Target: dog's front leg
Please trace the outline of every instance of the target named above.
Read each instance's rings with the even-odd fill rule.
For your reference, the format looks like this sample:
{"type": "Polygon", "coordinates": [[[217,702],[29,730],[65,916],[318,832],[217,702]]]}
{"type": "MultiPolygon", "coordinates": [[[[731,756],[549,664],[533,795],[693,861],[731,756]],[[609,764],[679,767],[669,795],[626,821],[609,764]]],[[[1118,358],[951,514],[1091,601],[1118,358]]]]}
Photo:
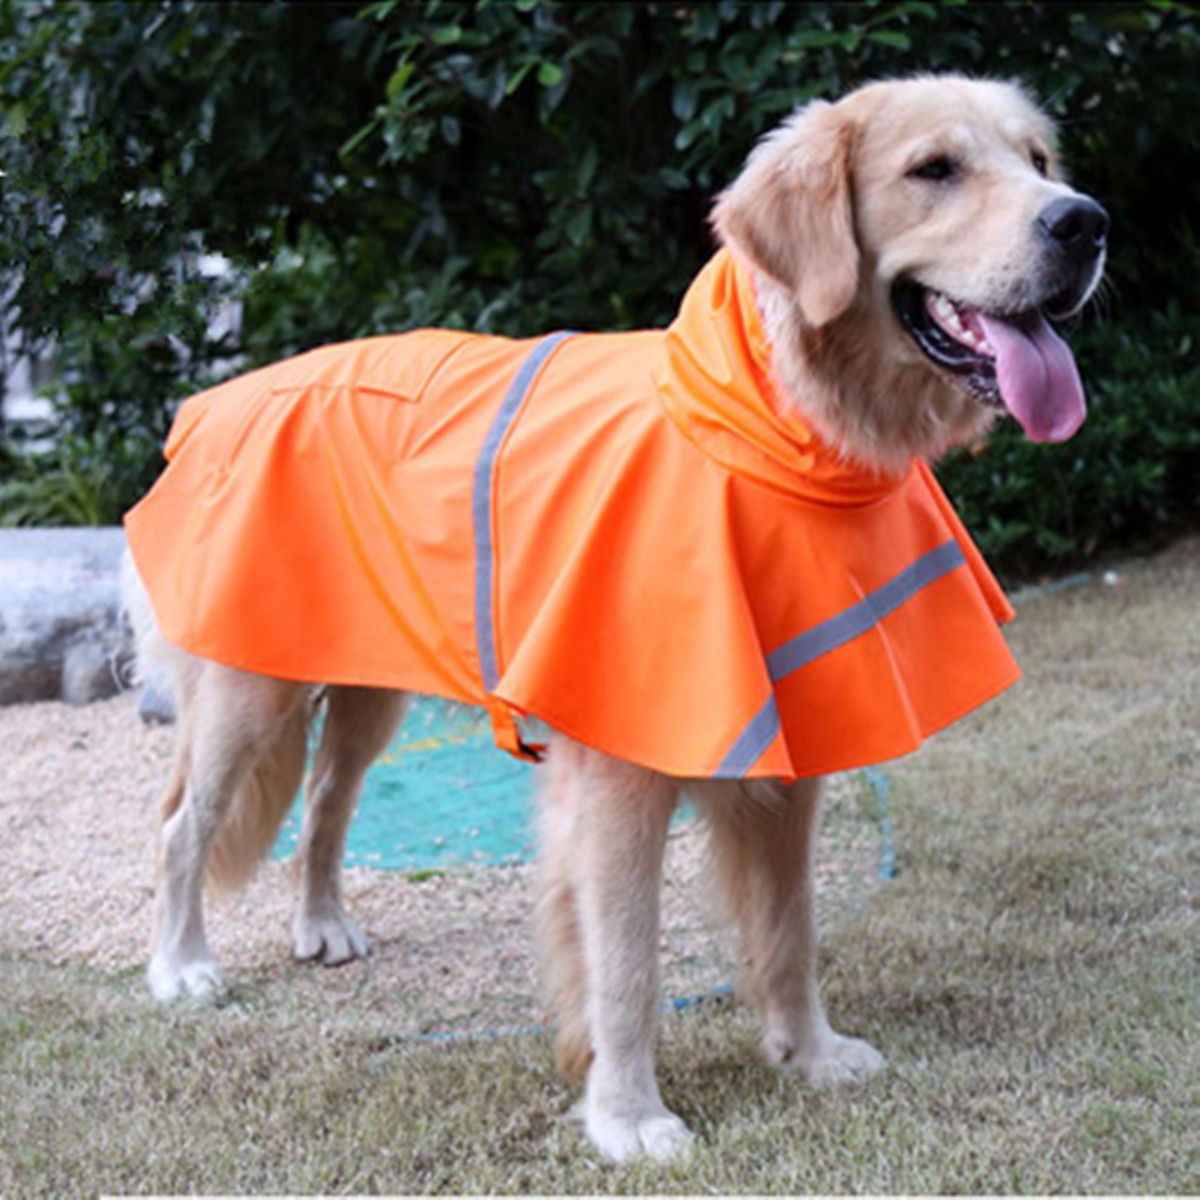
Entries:
{"type": "Polygon", "coordinates": [[[820,780],[809,779],[786,786],[765,783],[709,785],[697,791],[711,824],[715,855],[725,891],[740,927],[746,977],[743,983],[759,1009],[763,1023],[762,1054],[770,1065],[802,1073],[813,1086],[861,1081],[883,1067],[885,1059],[866,1041],[837,1034],[829,1024],[820,995],[817,974],[818,937],[814,899],[814,864],[820,805],[820,780]]]}
{"type": "Polygon", "coordinates": [[[593,1054],[579,1115],[590,1141],[608,1157],[620,1163],[643,1154],[662,1161],[680,1153],[692,1139],[684,1123],[664,1106],[655,1077],[654,1059],[659,999],[659,914],[662,862],[669,819],[676,801],[676,785],[670,779],[573,746],[578,769],[567,785],[579,813],[579,865],[577,898],[587,992],[587,1020],[593,1054]]]}

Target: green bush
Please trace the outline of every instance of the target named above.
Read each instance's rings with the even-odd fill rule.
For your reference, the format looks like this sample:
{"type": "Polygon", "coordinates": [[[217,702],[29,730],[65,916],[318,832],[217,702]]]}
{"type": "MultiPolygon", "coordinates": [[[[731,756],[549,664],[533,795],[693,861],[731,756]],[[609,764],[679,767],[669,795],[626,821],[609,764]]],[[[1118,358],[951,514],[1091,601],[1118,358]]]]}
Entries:
{"type": "Polygon", "coordinates": [[[90,438],[68,433],[51,450],[0,455],[0,527],[23,526],[101,526],[119,523],[125,509],[152,484],[157,468],[157,447],[139,435],[95,435],[90,438]]]}
{"type": "Polygon", "coordinates": [[[949,463],[945,473],[989,547],[1017,567],[1067,559],[1195,514],[1176,478],[1190,451],[1182,434],[1158,441],[1152,405],[1171,410],[1170,430],[1197,424],[1195,377],[1173,349],[1199,309],[1200,24],[1191,6],[1170,2],[1078,6],[1013,0],[989,5],[895,0],[861,5],[709,2],[625,4],[539,0],[385,0],[369,4],[54,3],[49,0],[0,0],[0,297],[29,347],[54,342],[67,391],[58,415],[65,436],[130,440],[134,449],[159,440],[175,400],[222,374],[333,340],[433,323],[522,335],[551,328],[623,328],[664,323],[711,246],[707,209],[758,136],[808,97],[837,94],[871,77],[944,69],[1023,78],[1061,120],[1065,155],[1075,177],[1113,213],[1112,310],[1106,326],[1080,330],[1081,364],[1092,385],[1093,415],[1080,442],[1026,460],[1005,431],[982,461],[949,463]],[[245,298],[242,334],[213,338],[209,319],[232,290],[245,298]],[[203,251],[221,251],[235,271],[222,281],[196,269],[203,251]],[[1099,448],[1103,429],[1126,449],[1099,448]],[[1179,316],[1157,318],[1173,298],[1179,316]]]}

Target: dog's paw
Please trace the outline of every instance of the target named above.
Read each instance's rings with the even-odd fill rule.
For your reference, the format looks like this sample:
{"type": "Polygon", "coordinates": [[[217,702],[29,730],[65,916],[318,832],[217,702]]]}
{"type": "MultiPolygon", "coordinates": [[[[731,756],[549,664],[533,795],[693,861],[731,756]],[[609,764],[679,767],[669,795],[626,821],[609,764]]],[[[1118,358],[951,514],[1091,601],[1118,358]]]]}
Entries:
{"type": "Polygon", "coordinates": [[[167,1002],[184,997],[191,997],[200,1000],[212,1000],[222,995],[225,990],[224,976],[216,961],[210,957],[184,961],[175,960],[165,955],[155,955],[151,960],[147,975],[150,990],[156,1000],[167,1002]]]}
{"type": "Polygon", "coordinates": [[[294,954],[297,959],[306,960],[319,958],[326,967],[342,965],[355,959],[367,957],[370,951],[369,941],[359,926],[339,907],[320,914],[298,913],[293,925],[294,954]]]}
{"type": "Polygon", "coordinates": [[[609,1160],[620,1165],[644,1156],[658,1162],[667,1162],[678,1158],[687,1151],[695,1137],[682,1120],[660,1105],[617,1110],[585,1100],[572,1109],[571,1119],[581,1125],[587,1140],[609,1160]]]}
{"type": "Polygon", "coordinates": [[[768,1035],[763,1041],[763,1058],[771,1065],[784,1070],[800,1073],[811,1086],[821,1088],[863,1082],[884,1068],[884,1056],[867,1041],[830,1032],[815,1047],[804,1050],[797,1049],[793,1040],[777,1035],[768,1035]]]}

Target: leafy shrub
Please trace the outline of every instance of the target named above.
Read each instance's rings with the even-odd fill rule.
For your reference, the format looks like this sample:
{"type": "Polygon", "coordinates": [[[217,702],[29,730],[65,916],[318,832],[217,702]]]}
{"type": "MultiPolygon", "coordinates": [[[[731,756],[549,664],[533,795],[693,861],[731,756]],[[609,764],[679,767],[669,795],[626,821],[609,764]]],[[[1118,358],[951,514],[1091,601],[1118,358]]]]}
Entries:
{"type": "Polygon", "coordinates": [[[153,480],[157,464],[157,448],[136,436],[93,436],[65,435],[52,450],[8,456],[7,470],[0,455],[0,526],[105,526],[119,523],[123,513],[145,490],[153,480]]]}
{"type": "Polygon", "coordinates": [[[707,208],[757,137],[802,101],[881,76],[945,69],[1023,78],[1061,120],[1065,155],[1078,181],[1110,208],[1115,226],[1110,271],[1117,299],[1110,327],[1082,330],[1080,359],[1092,387],[1093,414],[1079,442],[1028,457],[1003,430],[984,460],[951,462],[945,472],[990,548],[1019,565],[1062,560],[1195,513],[1179,473],[1194,460],[1185,431],[1198,423],[1195,375],[1175,349],[1199,306],[1200,24],[1191,5],[1168,2],[1074,6],[1014,0],[988,5],[897,0],[860,5],[714,1],[628,4],[542,0],[381,0],[368,4],[54,3],[50,0],[0,0],[0,298],[28,346],[53,341],[68,390],[59,415],[65,436],[127,440],[134,450],[159,441],[174,400],[218,376],[324,342],[431,323],[522,335],[551,328],[623,328],[663,323],[711,247],[707,208]],[[242,332],[215,338],[211,318],[234,287],[245,301],[242,332]],[[234,268],[224,281],[196,269],[205,251],[220,251],[234,268]],[[1182,315],[1155,317],[1173,297],[1182,315]]]}

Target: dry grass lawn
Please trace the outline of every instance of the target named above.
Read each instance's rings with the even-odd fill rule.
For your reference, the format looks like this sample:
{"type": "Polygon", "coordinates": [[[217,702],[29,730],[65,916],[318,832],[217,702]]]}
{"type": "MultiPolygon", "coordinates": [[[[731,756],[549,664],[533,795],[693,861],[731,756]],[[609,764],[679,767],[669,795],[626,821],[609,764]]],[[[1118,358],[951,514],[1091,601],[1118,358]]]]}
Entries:
{"type": "Polygon", "coordinates": [[[754,1022],[742,1007],[719,1001],[666,1018],[660,1060],[665,1096],[701,1135],[694,1155],[673,1167],[605,1167],[560,1119],[571,1099],[553,1075],[550,1047],[538,1036],[432,1046],[398,1036],[385,996],[358,997],[336,974],[279,966],[248,973],[219,1008],[153,1008],[137,970],[54,964],[17,948],[0,960],[0,1196],[149,1192],[1162,1193],[1200,1193],[1200,920],[1200,540],[1184,541],[1159,557],[1120,564],[1121,582],[1026,597],[1012,635],[1026,681],[890,771],[900,874],[825,943],[826,1001],[841,1027],[869,1037],[888,1053],[890,1070],[862,1090],[820,1095],[753,1062],[754,1022]]]}

